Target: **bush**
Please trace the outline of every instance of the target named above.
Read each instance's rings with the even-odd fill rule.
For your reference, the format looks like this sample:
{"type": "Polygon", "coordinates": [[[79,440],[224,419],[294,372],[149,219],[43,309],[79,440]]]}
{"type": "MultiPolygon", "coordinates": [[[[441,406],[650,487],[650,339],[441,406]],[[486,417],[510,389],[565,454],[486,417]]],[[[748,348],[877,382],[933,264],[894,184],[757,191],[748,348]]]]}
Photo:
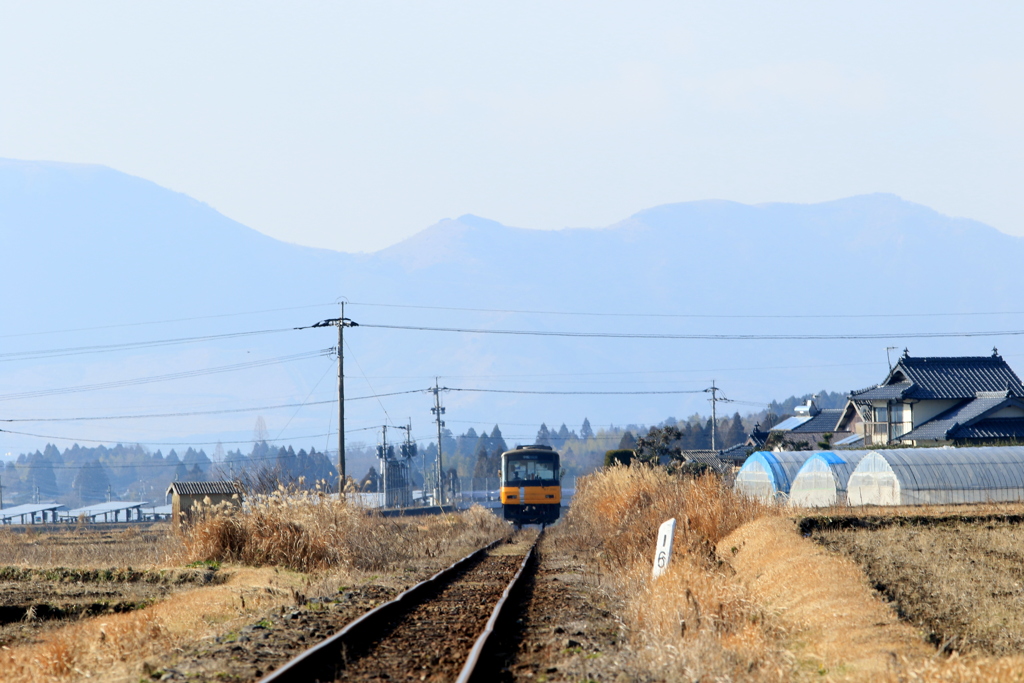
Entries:
{"type": "Polygon", "coordinates": [[[338,567],[370,571],[386,570],[407,559],[438,556],[457,539],[463,544],[476,547],[508,533],[509,525],[478,505],[461,514],[420,518],[414,534],[405,522],[383,517],[321,493],[281,488],[272,494],[250,497],[245,509],[223,504],[200,510],[193,524],[186,530],[184,539],[186,559],[192,562],[236,562],[253,566],[281,566],[304,572],[338,567]]]}
{"type": "Polygon", "coordinates": [[[635,456],[634,451],[626,449],[606,450],[604,462],[604,467],[608,468],[616,464],[627,466],[631,464],[635,456]]]}

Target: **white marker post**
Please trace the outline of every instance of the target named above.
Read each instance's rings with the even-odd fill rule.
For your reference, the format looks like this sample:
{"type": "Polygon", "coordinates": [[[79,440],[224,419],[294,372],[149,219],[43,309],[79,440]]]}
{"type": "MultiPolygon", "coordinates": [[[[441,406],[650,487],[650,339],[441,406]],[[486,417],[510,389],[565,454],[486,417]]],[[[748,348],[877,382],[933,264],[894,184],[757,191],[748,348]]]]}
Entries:
{"type": "Polygon", "coordinates": [[[671,560],[676,522],[674,517],[661,525],[658,532],[658,538],[653,569],[653,577],[657,578],[666,572],[671,560]]]}

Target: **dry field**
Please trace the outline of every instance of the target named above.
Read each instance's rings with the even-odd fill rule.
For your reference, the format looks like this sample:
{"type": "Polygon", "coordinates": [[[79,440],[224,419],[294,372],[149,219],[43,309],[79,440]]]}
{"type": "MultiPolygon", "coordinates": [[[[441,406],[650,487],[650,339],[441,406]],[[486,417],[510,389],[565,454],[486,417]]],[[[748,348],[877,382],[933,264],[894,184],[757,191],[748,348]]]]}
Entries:
{"type": "Polygon", "coordinates": [[[975,516],[975,511],[967,510],[970,516],[890,516],[878,518],[857,518],[858,527],[841,518],[804,524],[814,539],[829,549],[850,557],[861,566],[876,590],[886,597],[901,616],[921,629],[932,643],[942,650],[973,654],[1006,655],[1024,653],[1024,527],[1017,518],[975,516]]]}
{"type": "Polygon", "coordinates": [[[0,631],[0,681],[66,681],[99,678],[106,681],[179,680],[252,680],[310,645],[317,634],[326,636],[339,626],[488,541],[508,534],[509,526],[481,508],[453,515],[398,519],[377,517],[316,496],[299,497],[281,492],[253,505],[249,514],[213,512],[185,536],[169,533],[169,526],[97,532],[84,528],[56,533],[19,533],[0,529],[0,613],[13,617],[0,631]],[[273,623],[275,640],[256,639],[268,633],[273,623]]]}

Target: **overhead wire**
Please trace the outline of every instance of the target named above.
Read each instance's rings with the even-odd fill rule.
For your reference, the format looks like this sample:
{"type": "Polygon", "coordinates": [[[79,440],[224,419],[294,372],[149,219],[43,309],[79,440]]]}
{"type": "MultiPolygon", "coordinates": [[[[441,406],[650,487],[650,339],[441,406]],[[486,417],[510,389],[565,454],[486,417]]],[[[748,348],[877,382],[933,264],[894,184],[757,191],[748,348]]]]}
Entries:
{"type": "Polygon", "coordinates": [[[172,373],[93,384],[32,391],[0,395],[0,401],[20,400],[33,398],[139,385],[249,369],[302,360],[326,355],[329,350],[325,349],[241,363],[172,373]]]}
{"type": "Polygon", "coordinates": [[[359,327],[366,328],[417,331],[524,336],[586,338],[686,340],[735,341],[786,341],[809,340],[877,340],[992,337],[1024,336],[1024,330],[987,331],[983,332],[917,332],[895,333],[841,334],[698,334],[619,332],[585,332],[445,327],[360,323],[359,327]]]}
{"type": "Polygon", "coordinates": [[[284,311],[299,310],[338,305],[333,302],[328,304],[316,304],[249,311],[169,319],[153,321],[148,321],[76,328],[30,332],[15,333],[0,335],[0,338],[8,338],[54,334],[63,334],[67,333],[111,329],[116,329],[201,320],[215,319],[284,311]]]}
{"type": "Polygon", "coordinates": [[[0,362],[4,362],[50,358],[97,353],[104,353],[123,350],[159,347],[220,340],[293,331],[296,328],[279,328],[274,329],[250,331],[191,337],[184,337],[136,342],[51,349],[0,353],[0,362]]]}
{"type": "Polygon", "coordinates": [[[1024,315],[1024,311],[952,312],[915,313],[835,314],[708,314],[686,313],[648,313],[592,311],[585,312],[519,309],[504,309],[396,304],[364,302],[346,302],[350,306],[357,306],[448,311],[567,316],[655,318],[738,319],[844,319],[942,317],[979,316],[1024,315]]]}

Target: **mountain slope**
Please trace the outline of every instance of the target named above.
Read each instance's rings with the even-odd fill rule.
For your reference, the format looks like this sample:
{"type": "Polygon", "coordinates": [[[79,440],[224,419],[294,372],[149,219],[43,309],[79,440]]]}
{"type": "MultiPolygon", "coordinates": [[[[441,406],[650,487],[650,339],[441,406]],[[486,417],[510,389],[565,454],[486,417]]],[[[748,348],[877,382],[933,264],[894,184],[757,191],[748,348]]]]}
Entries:
{"type": "MultiPolygon", "coordinates": [[[[352,303],[345,311],[363,326],[347,333],[350,397],[420,388],[438,376],[451,387],[559,391],[702,390],[715,378],[728,397],[754,403],[822,388],[844,391],[878,381],[885,370],[885,346],[909,347],[914,354],[987,353],[995,343],[1011,362],[1024,348],[1018,337],[919,339],[893,334],[882,339],[770,341],[654,340],[513,336],[381,329],[373,325],[393,325],[580,332],[657,332],[675,334],[845,334],[1024,329],[1020,316],[962,315],[1019,309],[1016,270],[1024,258],[1024,242],[977,222],[950,218],[890,195],[868,195],[811,205],[771,204],[752,206],[722,201],[693,202],[649,208],[607,228],[543,231],[515,228],[472,215],[446,220],[376,254],[343,254],[273,241],[184,195],[103,167],[0,160],[0,239],[5,273],[0,298],[0,352],[296,327],[338,314],[331,302],[344,295],[352,303]],[[179,323],[20,337],[8,335],[184,318],[179,323]],[[280,308],[294,309],[243,316],[235,313],[280,308]],[[522,310],[588,314],[544,315],[522,310]],[[961,314],[922,318],[921,313],[961,314]]],[[[266,373],[224,373],[210,378],[20,401],[2,401],[15,392],[274,357],[334,345],[333,331],[308,330],[171,348],[0,364],[0,415],[77,414],[102,410],[209,408],[330,399],[329,359],[279,366],[266,373]]],[[[629,423],[709,411],[705,395],[590,396],[451,393],[447,398],[452,429],[516,423],[629,423]]],[[[60,427],[62,435],[149,440],[175,435],[210,439],[247,439],[253,415],[230,417],[60,427]]],[[[417,432],[429,438],[427,397],[416,394],[351,404],[351,429],[414,417],[417,432]]],[[[267,416],[272,436],[324,434],[332,410],[328,407],[267,416]]],[[[4,435],[0,449],[38,440],[4,435]]],[[[529,440],[536,429],[524,426],[510,436],[529,440]]],[[[742,403],[719,410],[757,409],[742,403]]]]}

